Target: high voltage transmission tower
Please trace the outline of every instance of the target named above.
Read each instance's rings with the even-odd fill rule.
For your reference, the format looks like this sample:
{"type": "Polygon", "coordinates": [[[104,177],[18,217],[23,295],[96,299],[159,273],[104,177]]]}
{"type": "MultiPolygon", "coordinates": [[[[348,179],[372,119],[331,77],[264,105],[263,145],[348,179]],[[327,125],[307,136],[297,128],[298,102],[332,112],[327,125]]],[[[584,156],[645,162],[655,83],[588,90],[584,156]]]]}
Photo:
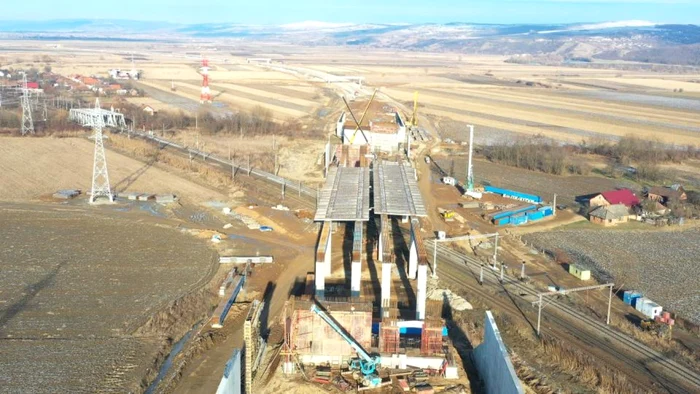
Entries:
{"type": "Polygon", "coordinates": [[[22,73],[23,77],[22,84],[22,98],[21,102],[22,110],[22,118],[21,133],[23,136],[27,134],[34,134],[34,128],[32,116],[31,104],[29,98],[29,91],[27,85],[27,80],[26,73],[22,73]]]}
{"type": "Polygon", "coordinates": [[[107,198],[108,202],[113,202],[114,198],[110,187],[106,159],[103,142],[103,135],[104,121],[98,98],[96,99],[95,110],[95,121],[93,127],[94,132],[92,137],[95,141],[93,169],[93,173],[92,186],[90,200],[91,204],[95,203],[96,199],[100,197],[107,198]]]}

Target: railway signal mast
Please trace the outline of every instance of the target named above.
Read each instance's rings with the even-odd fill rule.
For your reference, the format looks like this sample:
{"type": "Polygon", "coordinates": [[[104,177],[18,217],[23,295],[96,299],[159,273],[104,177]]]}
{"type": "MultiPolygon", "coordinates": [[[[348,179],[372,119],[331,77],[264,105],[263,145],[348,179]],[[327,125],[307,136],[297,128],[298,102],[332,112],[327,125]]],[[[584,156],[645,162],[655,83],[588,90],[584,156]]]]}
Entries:
{"type": "Polygon", "coordinates": [[[209,69],[208,61],[205,57],[202,61],[201,74],[203,78],[202,83],[200,99],[200,103],[211,103],[212,99],[209,86],[209,77],[208,73],[209,69]]]}

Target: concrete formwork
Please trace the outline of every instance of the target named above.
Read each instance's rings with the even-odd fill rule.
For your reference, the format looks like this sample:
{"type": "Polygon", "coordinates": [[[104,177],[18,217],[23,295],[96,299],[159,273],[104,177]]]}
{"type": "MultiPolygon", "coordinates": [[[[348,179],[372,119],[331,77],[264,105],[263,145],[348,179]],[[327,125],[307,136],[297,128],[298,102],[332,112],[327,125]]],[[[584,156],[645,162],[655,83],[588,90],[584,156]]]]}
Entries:
{"type": "Polygon", "coordinates": [[[428,356],[440,355],[444,356],[445,353],[443,347],[443,324],[442,320],[437,319],[435,320],[429,320],[425,321],[421,333],[421,355],[428,356]]]}
{"type": "MultiPolygon", "coordinates": [[[[318,356],[332,356],[347,359],[354,357],[356,353],[345,340],[315,313],[310,310],[312,302],[297,300],[291,317],[291,334],[292,349],[301,357],[305,355],[318,356]]],[[[372,307],[371,303],[327,302],[321,302],[330,315],[360,344],[367,349],[371,348],[372,307]]]]}
{"type": "Polygon", "coordinates": [[[485,328],[484,341],[474,349],[473,357],[479,374],[484,383],[486,394],[524,394],[524,390],[516,374],[508,353],[492,314],[487,310],[484,324],[485,328]]]}
{"type": "Polygon", "coordinates": [[[392,354],[399,353],[400,343],[400,329],[396,324],[396,320],[390,319],[383,319],[380,325],[379,332],[379,338],[378,347],[380,353],[388,353],[392,354]]]}

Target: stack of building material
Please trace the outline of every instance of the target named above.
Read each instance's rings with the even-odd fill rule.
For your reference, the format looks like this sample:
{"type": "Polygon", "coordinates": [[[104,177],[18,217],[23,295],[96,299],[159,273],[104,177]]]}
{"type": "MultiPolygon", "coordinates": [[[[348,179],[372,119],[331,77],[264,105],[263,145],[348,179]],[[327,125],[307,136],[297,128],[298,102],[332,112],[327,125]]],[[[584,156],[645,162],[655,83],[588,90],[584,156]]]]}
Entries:
{"type": "Polygon", "coordinates": [[[424,394],[432,394],[435,392],[433,387],[430,384],[426,383],[420,383],[422,384],[418,384],[415,386],[415,390],[417,393],[424,394]]]}
{"type": "Polygon", "coordinates": [[[151,200],[155,197],[154,196],[153,194],[145,193],[138,196],[138,201],[146,201],[151,200]]]}
{"type": "Polygon", "coordinates": [[[332,382],[336,388],[337,388],[342,392],[346,392],[352,389],[352,386],[340,375],[336,375],[332,380],[332,382]]]}
{"type": "Polygon", "coordinates": [[[655,321],[659,323],[663,323],[672,326],[675,324],[675,321],[671,316],[669,312],[662,312],[662,314],[658,316],[656,316],[655,321]]]}
{"type": "Polygon", "coordinates": [[[323,384],[327,384],[331,382],[331,373],[330,368],[318,367],[317,368],[315,372],[315,376],[312,379],[312,381],[323,384]]]}
{"type": "MultiPolygon", "coordinates": [[[[173,194],[161,194],[155,196],[156,202],[160,204],[166,204],[173,203],[177,201],[177,196],[173,194]]],[[[139,197],[140,201],[141,197],[139,197]]]]}
{"type": "Polygon", "coordinates": [[[53,195],[54,198],[61,199],[71,199],[76,197],[82,193],[79,189],[65,189],[63,190],[59,190],[55,193],[53,195]]]}

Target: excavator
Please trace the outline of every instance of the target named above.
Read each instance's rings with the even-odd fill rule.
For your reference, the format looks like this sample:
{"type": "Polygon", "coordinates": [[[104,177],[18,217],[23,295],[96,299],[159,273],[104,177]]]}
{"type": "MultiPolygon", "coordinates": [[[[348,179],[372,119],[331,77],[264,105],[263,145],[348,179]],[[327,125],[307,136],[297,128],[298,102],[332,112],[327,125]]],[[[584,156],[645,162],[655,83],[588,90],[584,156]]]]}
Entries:
{"type": "Polygon", "coordinates": [[[357,353],[358,357],[354,358],[349,361],[349,368],[355,373],[359,372],[362,376],[361,379],[363,386],[370,388],[380,387],[382,380],[376,371],[381,362],[380,357],[371,355],[353,338],[327,313],[314,303],[309,310],[315,313],[323,320],[349,344],[357,353]]]}

